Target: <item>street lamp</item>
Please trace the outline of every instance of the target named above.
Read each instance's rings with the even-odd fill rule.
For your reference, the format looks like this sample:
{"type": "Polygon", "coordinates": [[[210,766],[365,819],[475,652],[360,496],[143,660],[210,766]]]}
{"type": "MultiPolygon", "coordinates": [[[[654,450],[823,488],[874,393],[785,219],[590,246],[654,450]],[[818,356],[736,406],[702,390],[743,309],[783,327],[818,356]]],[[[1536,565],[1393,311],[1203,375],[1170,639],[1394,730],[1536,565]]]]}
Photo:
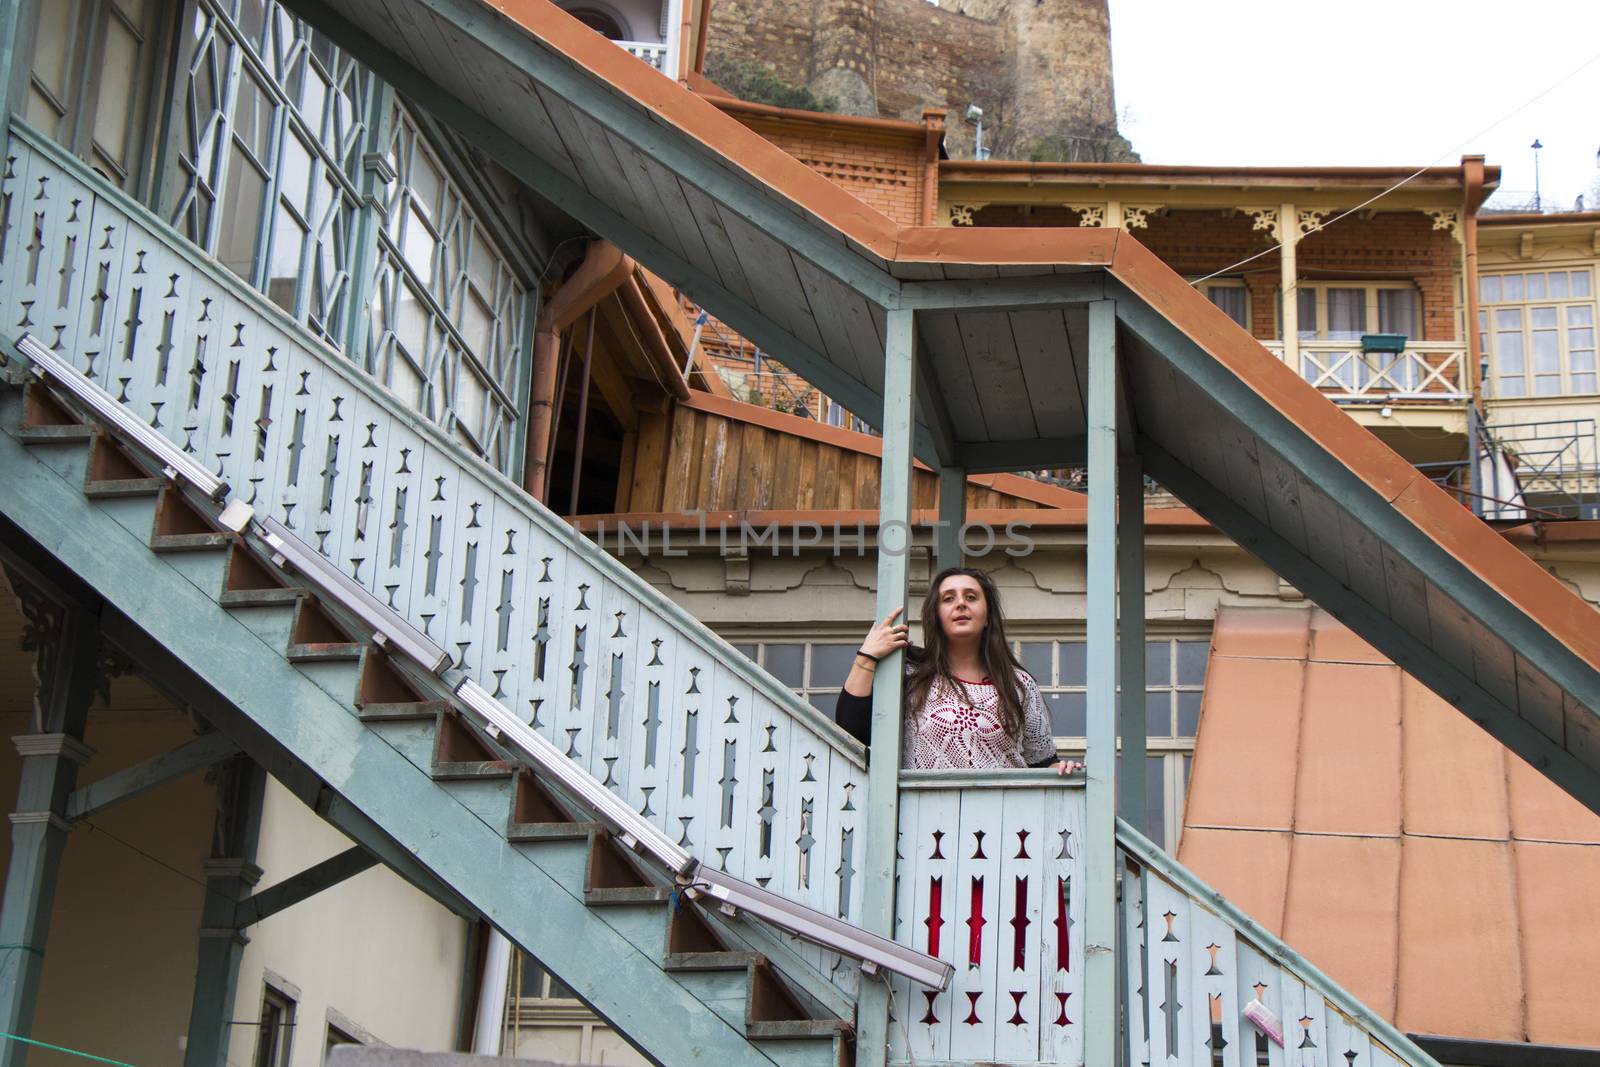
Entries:
{"type": "Polygon", "coordinates": [[[1542,211],[1542,205],[1540,191],[1539,166],[1539,152],[1543,146],[1537,137],[1530,147],[1534,151],[1535,191],[1534,207],[1536,213],[1542,211]]]}
{"type": "Polygon", "coordinates": [[[966,109],[964,115],[966,123],[975,126],[974,158],[980,160],[988,159],[988,152],[983,146],[983,109],[974,104],[969,104],[966,109]]]}

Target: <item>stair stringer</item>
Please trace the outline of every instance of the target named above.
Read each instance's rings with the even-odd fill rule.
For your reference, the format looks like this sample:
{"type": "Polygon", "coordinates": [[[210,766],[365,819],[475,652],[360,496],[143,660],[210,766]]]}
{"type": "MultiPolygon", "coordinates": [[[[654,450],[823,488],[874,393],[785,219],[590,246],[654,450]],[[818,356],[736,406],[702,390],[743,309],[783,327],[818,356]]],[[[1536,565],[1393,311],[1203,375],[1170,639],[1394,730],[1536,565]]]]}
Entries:
{"type": "MultiPolygon", "coordinates": [[[[0,513],[181,663],[256,729],[239,730],[235,740],[265,767],[281,766],[284,753],[372,823],[437,879],[584,995],[589,1006],[652,1060],[674,1064],[715,1058],[718,1063],[764,1065],[775,1062],[735,1027],[700,1002],[662,964],[585,904],[583,881],[562,880],[555,863],[542,862],[538,851],[506,842],[503,821],[492,823],[447,792],[268,642],[217,603],[222,567],[197,566],[192,553],[158,554],[138,535],[51,465],[27,452],[7,418],[0,440],[0,513]]],[[[16,412],[13,393],[0,399],[9,416],[16,412]]]]}

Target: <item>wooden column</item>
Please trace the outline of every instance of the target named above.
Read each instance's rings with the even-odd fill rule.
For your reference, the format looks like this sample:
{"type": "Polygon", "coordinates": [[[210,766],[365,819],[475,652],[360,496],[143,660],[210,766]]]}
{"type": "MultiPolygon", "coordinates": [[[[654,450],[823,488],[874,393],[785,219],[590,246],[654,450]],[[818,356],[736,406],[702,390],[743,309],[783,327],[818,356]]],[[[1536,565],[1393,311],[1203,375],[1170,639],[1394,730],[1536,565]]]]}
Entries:
{"type": "Polygon", "coordinates": [[[941,467],[939,471],[939,522],[935,555],[935,570],[939,571],[964,564],[964,552],[961,540],[961,530],[966,521],[966,470],[959,467],[941,467]]]}
{"type": "Polygon", "coordinates": [[[248,897],[264,872],[254,864],[266,775],[261,767],[241,754],[219,768],[217,819],[211,858],[203,864],[207,887],[202,908],[198,959],[184,1067],[208,1067],[226,1062],[231,1033],[240,961],[248,938],[236,924],[239,903],[248,897]]]}
{"type": "Polygon", "coordinates": [[[1296,255],[1299,230],[1295,204],[1285,203],[1279,208],[1278,227],[1281,272],[1280,279],[1280,300],[1284,362],[1298,375],[1302,374],[1299,353],[1299,335],[1296,255]]]}
{"type": "Polygon", "coordinates": [[[1117,439],[1115,305],[1109,300],[1089,304],[1088,434],[1087,659],[1088,693],[1085,888],[1085,1001],[1082,1009],[1085,1063],[1113,1064],[1118,1040],[1116,965],[1115,805],[1116,801],[1116,543],[1117,439]]]}
{"type": "MultiPolygon", "coordinates": [[[[915,398],[914,335],[912,311],[890,310],[887,320],[879,532],[875,618],[880,619],[907,603],[915,398]]],[[[903,709],[903,655],[899,653],[883,658],[874,677],[865,851],[863,927],[885,937],[893,934],[896,840],[898,825],[898,787],[903,709]]],[[[864,975],[857,1004],[857,1067],[882,1067],[886,1063],[888,1028],[888,985],[879,977],[864,975]]]]}
{"type": "MultiPolygon", "coordinates": [[[[21,761],[18,801],[11,816],[12,847],[0,909],[0,1005],[0,1026],[6,1034],[31,1035],[61,857],[71,828],[64,815],[80,768],[92,752],[82,741],[92,699],[100,641],[98,619],[81,607],[57,604],[12,571],[10,579],[27,623],[25,631],[35,647],[38,684],[35,696],[33,732],[14,739],[21,761]]],[[[26,1061],[28,1046],[21,1042],[0,1042],[0,1067],[18,1067],[26,1061]]]]}
{"type": "Polygon", "coordinates": [[[1138,454],[1124,451],[1119,457],[1118,480],[1117,552],[1119,635],[1119,674],[1121,690],[1120,727],[1121,764],[1118,781],[1118,814],[1140,830],[1145,826],[1146,748],[1144,556],[1144,478],[1138,454]]]}

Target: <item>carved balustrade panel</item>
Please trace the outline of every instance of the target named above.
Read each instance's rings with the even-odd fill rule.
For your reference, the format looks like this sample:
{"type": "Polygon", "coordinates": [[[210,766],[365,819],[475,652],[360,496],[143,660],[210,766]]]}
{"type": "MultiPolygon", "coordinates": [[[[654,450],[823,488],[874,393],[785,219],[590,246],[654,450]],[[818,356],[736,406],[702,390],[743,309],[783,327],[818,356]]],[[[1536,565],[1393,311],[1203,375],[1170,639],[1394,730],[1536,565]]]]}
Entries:
{"type": "MultiPolygon", "coordinates": [[[[284,524],[446,649],[462,669],[702,861],[841,918],[860,918],[862,856],[858,811],[865,806],[866,774],[860,748],[853,740],[435,426],[145,211],[28,130],[14,126],[0,189],[0,317],[11,336],[32,333],[233,486],[238,496],[284,524]]],[[[854,970],[807,946],[807,957],[850,989],[854,970]]]]}
{"type": "Polygon", "coordinates": [[[1081,840],[1085,798],[1080,784],[1065,784],[1048,772],[1001,772],[953,776],[940,771],[903,775],[900,812],[896,940],[951,962],[957,971],[948,989],[938,994],[901,980],[894,982],[890,1058],[897,1062],[936,1061],[1083,1063],[1081,993],[1084,951],[1078,934],[1083,920],[1081,840]]]}

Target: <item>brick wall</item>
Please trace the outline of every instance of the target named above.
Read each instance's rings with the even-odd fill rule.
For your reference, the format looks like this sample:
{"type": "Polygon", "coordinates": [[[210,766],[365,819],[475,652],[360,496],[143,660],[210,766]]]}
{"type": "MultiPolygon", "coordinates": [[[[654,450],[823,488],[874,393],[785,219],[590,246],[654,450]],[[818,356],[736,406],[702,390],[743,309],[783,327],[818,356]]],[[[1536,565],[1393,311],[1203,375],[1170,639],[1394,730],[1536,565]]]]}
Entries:
{"type": "Polygon", "coordinates": [[[841,122],[796,120],[734,112],[734,117],[804,163],[896,221],[908,225],[921,225],[923,197],[929,176],[926,161],[926,135],[921,129],[904,132],[867,130],[841,122]]]}
{"type": "MultiPolygon", "coordinates": [[[[1423,316],[1423,341],[1456,341],[1459,246],[1450,230],[1433,229],[1432,219],[1420,212],[1383,212],[1369,218],[1352,216],[1300,240],[1296,256],[1298,277],[1308,281],[1360,280],[1411,281],[1419,290],[1423,316]]],[[[1277,338],[1277,292],[1281,270],[1276,243],[1248,215],[1212,210],[1176,210],[1148,216],[1147,225],[1132,234],[1178,272],[1192,278],[1226,268],[1262,251],[1266,253],[1231,274],[1243,279],[1251,294],[1252,332],[1260,339],[1277,338]]],[[[995,205],[973,213],[976,226],[1077,226],[1078,214],[1062,207],[1036,206],[1026,209],[995,205]]]]}

